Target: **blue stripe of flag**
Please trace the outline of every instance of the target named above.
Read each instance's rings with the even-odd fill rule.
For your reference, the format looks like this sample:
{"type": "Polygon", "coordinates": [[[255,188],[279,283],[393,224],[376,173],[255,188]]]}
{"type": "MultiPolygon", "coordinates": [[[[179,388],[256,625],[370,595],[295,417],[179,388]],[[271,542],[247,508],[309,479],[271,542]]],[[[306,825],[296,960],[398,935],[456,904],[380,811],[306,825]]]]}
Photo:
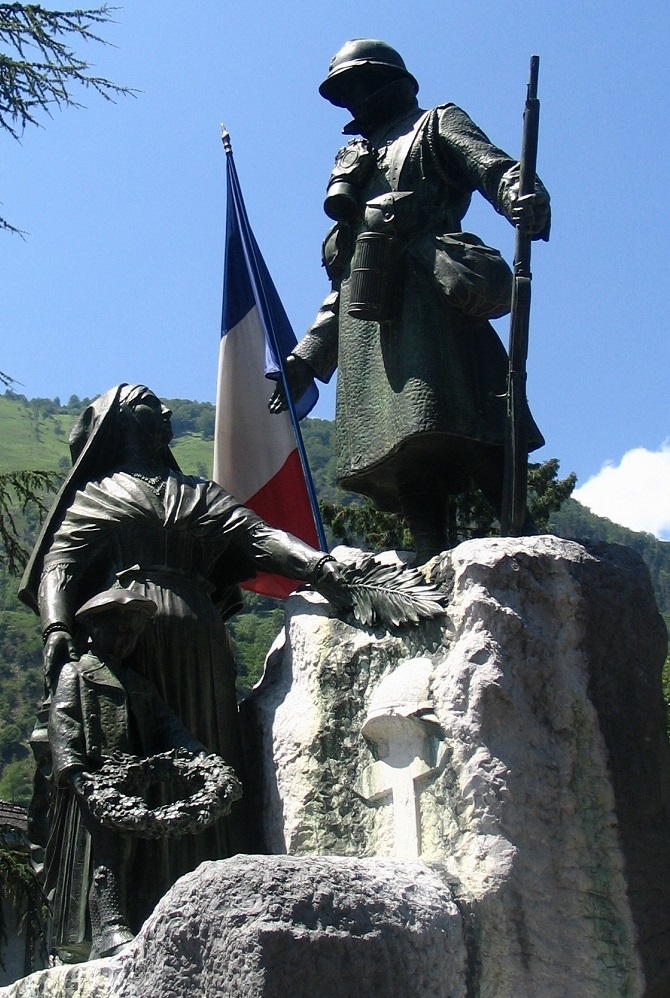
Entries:
{"type": "MultiPolygon", "coordinates": [[[[298,342],[249,224],[232,155],[228,155],[226,159],[228,174],[222,326],[222,337],[235,327],[256,304],[264,328],[265,350],[265,376],[273,380],[279,380],[281,360],[288,356],[298,342]],[[281,359],[276,356],[268,334],[271,323],[281,359]]],[[[313,383],[296,407],[296,415],[300,420],[311,411],[319,397],[317,386],[313,383]]]]}
{"type": "Polygon", "coordinates": [[[255,304],[254,294],[244,252],[232,194],[232,187],[228,183],[226,222],[224,280],[223,297],[222,336],[235,327],[248,313],[255,304]]]}

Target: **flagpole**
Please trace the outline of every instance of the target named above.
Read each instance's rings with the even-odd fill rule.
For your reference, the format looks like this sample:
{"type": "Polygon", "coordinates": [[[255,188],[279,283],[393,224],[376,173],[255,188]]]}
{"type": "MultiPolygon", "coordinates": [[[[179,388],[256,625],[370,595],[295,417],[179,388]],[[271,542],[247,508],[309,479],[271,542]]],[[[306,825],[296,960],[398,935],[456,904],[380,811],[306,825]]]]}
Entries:
{"type": "Polygon", "coordinates": [[[289,387],[283,354],[280,347],[265,289],[260,279],[255,240],[248,220],[234,161],[229,133],[222,123],[221,135],[227,163],[229,180],[234,188],[234,200],[240,228],[244,233],[243,250],[252,257],[248,262],[254,264],[248,268],[255,296],[259,304],[264,326],[269,337],[274,354],[278,364],[287,403],[287,407],[295,436],[298,453],[306,485],[318,540],[321,550],[328,553],[328,548],[313,481],[294,403],[289,387]]]}

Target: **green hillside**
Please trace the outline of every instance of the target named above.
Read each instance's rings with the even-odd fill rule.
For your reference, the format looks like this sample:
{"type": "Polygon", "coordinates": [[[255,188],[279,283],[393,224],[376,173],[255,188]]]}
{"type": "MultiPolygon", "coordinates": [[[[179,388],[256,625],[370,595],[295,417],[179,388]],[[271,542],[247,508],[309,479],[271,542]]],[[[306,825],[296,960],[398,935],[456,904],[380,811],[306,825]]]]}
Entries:
{"type": "Polygon", "coordinates": [[[67,437],[75,417],[59,407],[45,409],[39,405],[40,399],[30,404],[20,397],[12,398],[11,393],[0,397],[0,474],[27,468],[52,471],[64,470],[70,464],[67,437]]]}
{"type": "MultiPolygon", "coordinates": [[[[5,565],[0,563],[0,799],[26,802],[30,794],[31,765],[26,741],[42,691],[40,637],[36,617],[16,599],[17,579],[9,575],[5,565]]],[[[57,399],[31,399],[8,391],[0,400],[0,475],[26,468],[64,473],[70,465],[67,441],[71,426],[88,400],[72,397],[65,406],[57,399]]],[[[670,543],[661,542],[648,534],[633,532],[594,515],[572,499],[550,518],[552,530],[563,537],[587,540],[603,540],[624,544],[638,551],[648,565],[660,607],[670,623],[670,543]]],[[[266,651],[282,624],[283,610],[273,601],[247,596],[245,611],[229,623],[238,665],[238,688],[243,695],[259,677],[266,651]]],[[[215,408],[210,404],[178,399],[165,400],[173,411],[174,452],[185,473],[207,476],[211,474],[215,408]]],[[[321,499],[347,504],[355,500],[335,487],[333,424],[329,421],[308,418],[303,424],[303,434],[317,493],[321,499]]],[[[19,519],[29,539],[37,527],[35,511],[19,519]]]]}
{"type": "MultiPolygon", "coordinates": [[[[67,440],[70,429],[87,400],[73,396],[67,405],[61,405],[59,399],[31,399],[9,391],[0,397],[0,473],[26,468],[64,472],[70,464],[67,440]]],[[[661,608],[670,614],[670,542],[661,542],[649,534],[633,531],[593,514],[574,500],[569,500],[559,512],[551,515],[550,526],[559,536],[588,540],[603,540],[631,547],[641,555],[649,567],[661,608]]],[[[165,399],[172,411],[175,438],[172,447],[180,465],[186,473],[205,475],[211,474],[214,430],[214,405],[180,399],[165,399]]],[[[308,418],[302,425],[307,453],[319,498],[347,504],[355,500],[335,486],[335,465],[332,421],[308,418]]]]}
{"type": "MultiPolygon", "coordinates": [[[[61,406],[59,400],[29,399],[8,390],[0,399],[0,474],[25,468],[63,472],[70,467],[68,436],[76,418],[89,400],[75,397],[65,406],[61,406]]],[[[188,474],[209,476],[212,469],[215,407],[210,403],[200,403],[179,399],[164,399],[173,412],[172,422],[175,435],[172,447],[180,467],[188,474]]],[[[349,503],[352,499],[334,486],[335,464],[332,442],[333,423],[319,419],[307,419],[301,424],[316,489],[320,497],[349,503]]]]}
{"type": "MultiPolygon", "coordinates": [[[[584,542],[602,541],[626,546],[636,551],[645,562],[649,570],[658,605],[670,634],[670,542],[660,541],[649,533],[633,531],[596,515],[573,499],[568,499],[560,510],[550,516],[550,527],[557,535],[584,542]]],[[[662,679],[664,695],[668,709],[668,734],[670,738],[670,652],[666,659],[662,679]]]]}
{"type": "Polygon", "coordinates": [[[634,531],[614,523],[608,519],[596,515],[573,499],[568,499],[560,511],[550,516],[550,525],[553,532],[560,536],[581,541],[601,541],[626,546],[636,551],[642,558],[649,569],[659,607],[666,618],[666,622],[670,627],[670,542],[659,541],[653,534],[634,531]]]}

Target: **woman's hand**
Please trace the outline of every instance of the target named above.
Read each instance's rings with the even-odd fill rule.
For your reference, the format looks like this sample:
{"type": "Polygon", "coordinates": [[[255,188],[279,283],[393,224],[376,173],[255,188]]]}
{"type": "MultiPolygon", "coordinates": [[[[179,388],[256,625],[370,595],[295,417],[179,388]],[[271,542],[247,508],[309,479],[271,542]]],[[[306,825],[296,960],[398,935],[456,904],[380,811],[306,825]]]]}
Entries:
{"type": "Polygon", "coordinates": [[[71,634],[65,628],[51,631],[48,635],[45,643],[43,656],[45,684],[49,692],[55,690],[62,667],[67,661],[77,661],[78,657],[71,634]]]}
{"type": "Polygon", "coordinates": [[[348,611],[352,608],[352,601],[348,586],[342,575],[341,567],[336,560],[331,558],[320,563],[316,577],[313,584],[317,591],[322,595],[337,609],[348,611]]]}

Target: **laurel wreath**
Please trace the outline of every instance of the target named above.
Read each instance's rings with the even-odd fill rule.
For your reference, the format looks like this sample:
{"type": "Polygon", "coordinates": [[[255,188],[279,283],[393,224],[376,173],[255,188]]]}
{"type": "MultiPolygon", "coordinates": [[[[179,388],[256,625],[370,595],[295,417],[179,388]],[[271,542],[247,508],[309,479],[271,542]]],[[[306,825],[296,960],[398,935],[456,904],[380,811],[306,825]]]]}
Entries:
{"type": "Polygon", "coordinates": [[[106,827],[118,832],[145,838],[176,837],[201,831],[230,812],[233,802],[242,796],[242,787],[233,770],[218,755],[197,755],[187,749],[175,749],[145,758],[117,753],[106,759],[98,771],[82,774],[81,788],[93,816],[106,827]],[[143,797],[151,787],[166,783],[187,792],[185,797],[155,808],[149,808],[143,797]]]}

